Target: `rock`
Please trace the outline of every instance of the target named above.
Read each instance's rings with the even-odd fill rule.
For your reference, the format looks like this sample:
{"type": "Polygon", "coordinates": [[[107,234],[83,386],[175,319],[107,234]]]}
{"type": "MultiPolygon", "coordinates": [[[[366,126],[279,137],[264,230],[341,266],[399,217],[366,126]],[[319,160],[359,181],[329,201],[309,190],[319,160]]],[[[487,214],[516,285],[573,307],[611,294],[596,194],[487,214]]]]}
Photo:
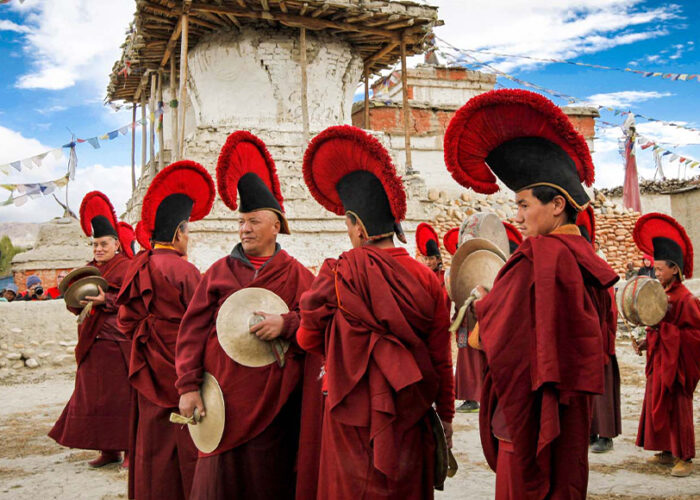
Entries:
{"type": "Polygon", "coordinates": [[[465,202],[469,202],[471,199],[471,197],[468,192],[463,192],[460,196],[461,200],[465,202]]]}
{"type": "Polygon", "coordinates": [[[5,368],[9,364],[7,359],[3,358],[0,358],[0,368],[5,368]]]}
{"type": "Polygon", "coordinates": [[[20,343],[15,343],[14,346],[14,348],[18,349],[22,349],[26,346],[24,344],[20,343]]]}
{"type": "Polygon", "coordinates": [[[65,352],[70,354],[75,352],[75,347],[73,346],[69,346],[65,348],[65,352]]]}
{"type": "Polygon", "coordinates": [[[7,343],[4,343],[0,344],[0,350],[8,350],[8,345],[7,343]]]}
{"type": "Polygon", "coordinates": [[[32,341],[31,340],[30,345],[34,346],[38,346],[41,344],[37,341],[32,341]]]}
{"type": "Polygon", "coordinates": [[[41,352],[43,353],[39,353],[38,356],[40,359],[44,359],[50,356],[50,353],[48,352],[41,352]]]}
{"type": "Polygon", "coordinates": [[[10,369],[8,368],[4,368],[0,369],[0,379],[4,379],[6,378],[12,373],[10,369]]]}
{"type": "Polygon", "coordinates": [[[25,361],[26,368],[27,367],[33,369],[38,367],[39,366],[39,362],[34,358],[30,358],[25,361]]]}
{"type": "Polygon", "coordinates": [[[63,354],[65,355],[59,355],[54,357],[51,361],[53,365],[58,366],[68,363],[66,362],[74,360],[74,356],[67,355],[63,354]]]}
{"type": "Polygon", "coordinates": [[[439,190],[435,188],[430,188],[432,189],[429,189],[427,194],[428,198],[428,200],[434,202],[438,200],[440,196],[440,194],[439,190]]]}
{"type": "Polygon", "coordinates": [[[21,354],[18,352],[11,352],[7,354],[6,357],[9,360],[20,360],[21,358],[21,354]]]}
{"type": "Polygon", "coordinates": [[[10,331],[17,334],[22,333],[23,330],[21,328],[15,327],[13,328],[11,328],[10,331]]]}
{"type": "Polygon", "coordinates": [[[21,351],[22,358],[27,359],[34,357],[35,351],[36,350],[30,349],[25,349],[21,351]]]}
{"type": "Polygon", "coordinates": [[[54,340],[46,340],[42,342],[41,345],[46,346],[55,345],[56,343],[56,341],[54,340]]]}
{"type": "Polygon", "coordinates": [[[12,369],[19,369],[24,367],[24,361],[15,361],[11,366],[12,369]]]}

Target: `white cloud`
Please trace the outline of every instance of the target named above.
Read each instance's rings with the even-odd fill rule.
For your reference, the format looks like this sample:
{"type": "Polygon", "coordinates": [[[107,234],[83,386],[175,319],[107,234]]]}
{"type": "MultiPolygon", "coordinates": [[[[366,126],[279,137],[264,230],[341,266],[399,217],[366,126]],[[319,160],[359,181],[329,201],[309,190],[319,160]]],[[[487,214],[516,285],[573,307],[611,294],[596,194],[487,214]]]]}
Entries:
{"type": "MultiPolygon", "coordinates": [[[[69,184],[69,205],[76,214],[83,196],[89,191],[99,190],[107,194],[113,204],[118,215],[124,212],[126,204],[131,192],[131,179],[130,166],[104,166],[100,164],[81,166],[80,153],[78,150],[78,167],[75,180],[69,184]]],[[[42,222],[62,215],[63,210],[50,195],[27,201],[22,207],[9,206],[0,208],[0,222],[42,222]]],[[[44,152],[51,148],[34,139],[25,137],[13,130],[0,126],[0,164],[24,158],[44,152]]],[[[17,172],[13,170],[9,176],[2,176],[2,183],[26,183],[47,181],[59,178],[66,173],[67,163],[67,155],[57,159],[50,154],[46,157],[41,167],[17,172]]],[[[65,188],[56,191],[56,195],[63,203],[65,200],[65,188]]],[[[0,188],[0,202],[8,198],[10,192],[0,188]]]]}
{"type": "MultiPolygon", "coordinates": [[[[445,26],[436,29],[437,35],[458,48],[481,50],[541,58],[570,59],[581,55],[594,53],[617,46],[635,43],[641,40],[663,36],[668,33],[664,23],[679,16],[679,6],[666,5],[655,8],[645,7],[640,0],[512,0],[508,1],[476,0],[465,3],[452,0],[440,0],[432,3],[438,5],[440,17],[446,21],[445,26]],[[459,19],[468,22],[468,30],[464,25],[459,19]]],[[[493,63],[502,71],[529,68],[545,64],[524,59],[502,58],[482,54],[477,56],[480,60],[493,63]]]]}
{"type": "Polygon", "coordinates": [[[46,108],[38,108],[34,109],[39,113],[44,115],[67,110],[67,106],[59,105],[53,105],[46,108]]]}
{"type": "Polygon", "coordinates": [[[649,100],[672,96],[673,94],[668,92],[642,91],[631,90],[629,91],[623,91],[608,93],[600,93],[589,96],[585,101],[586,104],[601,106],[624,108],[633,107],[637,103],[649,100]]]}
{"type": "Polygon", "coordinates": [[[127,27],[132,18],[135,7],[134,1],[121,1],[97,2],[85,0],[55,0],[35,4],[32,8],[22,10],[25,16],[25,26],[30,29],[26,34],[25,54],[32,63],[33,69],[18,79],[17,86],[21,88],[37,88],[57,90],[74,86],[77,82],[86,82],[92,85],[100,97],[104,93],[112,65],[119,56],[127,27]]]}
{"type": "Polygon", "coordinates": [[[29,32],[29,28],[25,26],[19,25],[11,21],[7,20],[0,19],[0,31],[8,31],[20,33],[25,33],[29,32]]]}

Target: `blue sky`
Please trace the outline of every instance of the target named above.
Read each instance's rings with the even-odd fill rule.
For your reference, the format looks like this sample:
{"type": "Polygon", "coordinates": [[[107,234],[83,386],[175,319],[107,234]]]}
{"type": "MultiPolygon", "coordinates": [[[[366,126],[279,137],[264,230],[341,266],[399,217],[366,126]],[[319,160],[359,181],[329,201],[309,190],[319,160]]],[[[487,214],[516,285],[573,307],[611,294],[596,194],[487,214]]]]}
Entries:
{"type": "MultiPolygon", "coordinates": [[[[71,132],[83,138],[104,134],[130,122],[130,111],[116,112],[102,103],[108,76],[135,8],[132,1],[86,0],[12,0],[0,9],[0,164],[21,159],[70,142],[71,132]]],[[[700,2],[688,1],[672,3],[654,1],[588,0],[435,0],[446,26],[436,29],[437,35],[455,47],[542,58],[555,58],[609,66],[675,73],[700,73],[700,39],[695,43],[699,26],[700,2]]],[[[503,72],[550,89],[599,104],[608,105],[700,129],[700,81],[675,81],[562,64],[537,63],[526,59],[473,54],[503,72]]],[[[102,141],[99,151],[86,144],[78,146],[79,167],[75,184],[71,184],[71,205],[75,210],[83,193],[95,188],[110,193],[118,212],[122,211],[130,190],[130,136],[121,136],[113,141],[102,141]]],[[[599,129],[595,155],[597,186],[620,185],[623,175],[622,162],[617,150],[618,128],[599,129]]],[[[668,144],[670,149],[700,160],[700,133],[638,120],[639,130],[647,137],[668,144]]],[[[32,200],[22,207],[0,207],[0,221],[41,221],[61,213],[54,200],[32,200]]],[[[33,182],[57,178],[65,172],[66,156],[61,159],[48,159],[41,168],[3,176],[1,182],[33,182]]],[[[653,163],[650,151],[638,151],[638,160],[642,177],[653,176],[653,163]]],[[[620,124],[623,118],[603,110],[601,120],[620,124]]],[[[664,164],[666,176],[677,176],[678,163],[664,164]]],[[[508,87],[519,86],[501,77],[498,84],[508,87]]],[[[0,202],[7,197],[7,192],[0,189],[0,202]]],[[[564,100],[553,98],[557,104],[567,104],[564,100]]]]}

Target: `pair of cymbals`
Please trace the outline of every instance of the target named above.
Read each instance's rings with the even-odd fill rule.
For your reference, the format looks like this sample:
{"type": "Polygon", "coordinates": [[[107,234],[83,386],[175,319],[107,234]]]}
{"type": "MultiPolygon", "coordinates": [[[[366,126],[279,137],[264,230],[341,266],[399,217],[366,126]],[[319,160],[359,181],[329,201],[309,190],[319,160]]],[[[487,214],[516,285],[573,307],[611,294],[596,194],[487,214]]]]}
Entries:
{"type": "Polygon", "coordinates": [[[480,285],[487,289],[492,287],[498,273],[507,260],[507,254],[496,244],[484,238],[473,238],[464,240],[453,257],[450,273],[450,285],[451,297],[458,308],[464,304],[476,286],[480,285]]]}
{"type": "Polygon", "coordinates": [[[290,344],[286,339],[278,338],[270,342],[262,340],[250,332],[251,328],[262,320],[262,316],[255,313],[259,311],[271,314],[284,314],[290,311],[283,299],[270,290],[259,288],[251,287],[239,290],[227,298],[221,306],[219,310],[216,322],[217,335],[219,343],[226,354],[232,359],[243,366],[252,367],[262,367],[277,362],[280,366],[284,366],[284,357],[290,344]]]}
{"type": "Polygon", "coordinates": [[[73,308],[83,308],[82,302],[88,296],[95,296],[99,295],[99,287],[105,292],[109,286],[107,281],[100,275],[100,271],[95,266],[86,266],[72,271],[59,283],[58,288],[63,295],[66,305],[73,308]]]}

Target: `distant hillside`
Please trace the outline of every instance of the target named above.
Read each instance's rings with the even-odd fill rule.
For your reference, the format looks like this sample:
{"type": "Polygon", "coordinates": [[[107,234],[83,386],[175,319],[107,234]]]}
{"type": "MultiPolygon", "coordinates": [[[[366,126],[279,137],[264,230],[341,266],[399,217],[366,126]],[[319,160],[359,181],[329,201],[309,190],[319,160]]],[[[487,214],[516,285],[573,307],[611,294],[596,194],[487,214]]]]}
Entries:
{"type": "Polygon", "coordinates": [[[0,237],[7,235],[11,240],[14,247],[33,247],[37,239],[40,223],[24,223],[0,222],[0,237]]]}

